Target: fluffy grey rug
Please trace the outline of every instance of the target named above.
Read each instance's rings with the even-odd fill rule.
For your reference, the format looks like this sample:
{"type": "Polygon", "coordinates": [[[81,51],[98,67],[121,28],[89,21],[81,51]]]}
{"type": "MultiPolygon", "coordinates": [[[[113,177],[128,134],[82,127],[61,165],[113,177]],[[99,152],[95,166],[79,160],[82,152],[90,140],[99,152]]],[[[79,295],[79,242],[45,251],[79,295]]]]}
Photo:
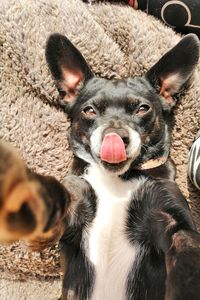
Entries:
{"type": "MultiPolygon", "coordinates": [[[[69,124],[62,110],[54,84],[47,69],[44,54],[46,39],[51,32],[58,32],[64,34],[73,41],[85,57],[92,69],[97,75],[109,78],[117,78],[128,76],[141,75],[160,58],[162,54],[179,41],[180,37],[171,30],[152,17],[126,6],[103,4],[89,6],[78,0],[1,0],[0,5],[0,137],[13,144],[30,167],[41,174],[50,174],[62,179],[68,172],[72,158],[67,142],[66,135],[69,124]]],[[[199,65],[192,85],[185,94],[176,110],[176,122],[173,134],[173,146],[171,154],[177,166],[177,182],[190,203],[195,219],[200,229],[200,194],[189,183],[187,177],[187,171],[188,151],[194,136],[200,126],[200,65],[199,65]]],[[[40,253],[31,253],[22,245],[17,243],[13,245],[0,247],[0,262],[1,278],[8,278],[24,279],[35,277],[44,278],[59,277],[59,256],[56,248],[50,249],[40,253]]]]}

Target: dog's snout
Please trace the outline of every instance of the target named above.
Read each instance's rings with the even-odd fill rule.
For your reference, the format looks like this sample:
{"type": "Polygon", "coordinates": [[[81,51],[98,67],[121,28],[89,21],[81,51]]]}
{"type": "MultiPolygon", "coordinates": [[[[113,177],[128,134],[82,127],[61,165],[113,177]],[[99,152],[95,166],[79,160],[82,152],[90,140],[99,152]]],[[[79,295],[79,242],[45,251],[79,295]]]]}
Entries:
{"type": "Polygon", "coordinates": [[[123,141],[126,148],[129,144],[129,134],[127,130],[123,128],[120,128],[110,127],[108,128],[103,132],[103,136],[105,136],[107,134],[111,133],[115,133],[119,135],[123,141]]]}

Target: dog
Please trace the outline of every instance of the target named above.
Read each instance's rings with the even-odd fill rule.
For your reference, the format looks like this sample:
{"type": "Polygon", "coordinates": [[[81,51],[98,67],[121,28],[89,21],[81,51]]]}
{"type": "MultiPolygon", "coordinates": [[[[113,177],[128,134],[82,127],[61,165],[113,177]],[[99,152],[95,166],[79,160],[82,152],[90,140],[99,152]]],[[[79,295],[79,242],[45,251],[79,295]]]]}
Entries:
{"type": "Polygon", "coordinates": [[[169,158],[171,132],[173,125],[173,111],[181,93],[188,85],[199,58],[199,42],[195,35],[191,34],[185,37],[159,60],[143,77],[127,78],[119,80],[111,80],[95,77],[82,55],[74,45],[64,36],[56,33],[49,37],[46,47],[46,57],[48,65],[54,79],[68,117],[72,121],[68,139],[75,158],[70,173],[61,184],[53,177],[40,175],[30,171],[18,157],[13,149],[8,145],[1,143],[0,148],[1,157],[0,170],[0,239],[7,242],[26,238],[34,248],[44,248],[59,240],[63,273],[62,300],[177,300],[200,299],[200,236],[195,227],[188,204],[174,181],[175,175],[175,166],[169,158]]]}

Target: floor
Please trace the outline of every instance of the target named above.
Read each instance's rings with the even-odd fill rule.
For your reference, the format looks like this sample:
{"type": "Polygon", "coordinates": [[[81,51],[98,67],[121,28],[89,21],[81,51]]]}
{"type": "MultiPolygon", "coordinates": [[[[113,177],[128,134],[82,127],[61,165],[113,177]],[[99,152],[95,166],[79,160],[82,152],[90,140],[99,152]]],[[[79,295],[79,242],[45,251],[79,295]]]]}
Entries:
{"type": "Polygon", "coordinates": [[[3,300],[57,300],[60,298],[61,292],[61,282],[59,281],[54,281],[50,282],[42,281],[30,280],[27,282],[21,282],[1,279],[0,282],[0,299],[3,300]]]}

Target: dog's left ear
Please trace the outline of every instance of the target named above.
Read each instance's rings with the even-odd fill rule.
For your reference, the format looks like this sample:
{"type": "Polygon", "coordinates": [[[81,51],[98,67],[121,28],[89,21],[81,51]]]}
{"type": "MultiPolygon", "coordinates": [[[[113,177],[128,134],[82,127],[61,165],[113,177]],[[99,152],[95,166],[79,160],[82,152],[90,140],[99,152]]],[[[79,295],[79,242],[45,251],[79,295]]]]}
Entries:
{"type": "Polygon", "coordinates": [[[181,91],[193,73],[194,69],[198,62],[199,56],[199,41],[195,34],[190,34],[185,37],[173,48],[168,52],[147,72],[145,76],[160,95],[164,97],[166,103],[169,107],[173,107],[176,102],[173,97],[173,96],[181,91]]]}
{"type": "Polygon", "coordinates": [[[81,86],[87,82],[93,75],[89,67],[84,58],[76,47],[71,43],[69,39],[62,35],[57,33],[50,35],[46,45],[46,58],[49,68],[56,83],[59,92],[61,97],[69,107],[72,106],[75,100],[81,86]]]}

